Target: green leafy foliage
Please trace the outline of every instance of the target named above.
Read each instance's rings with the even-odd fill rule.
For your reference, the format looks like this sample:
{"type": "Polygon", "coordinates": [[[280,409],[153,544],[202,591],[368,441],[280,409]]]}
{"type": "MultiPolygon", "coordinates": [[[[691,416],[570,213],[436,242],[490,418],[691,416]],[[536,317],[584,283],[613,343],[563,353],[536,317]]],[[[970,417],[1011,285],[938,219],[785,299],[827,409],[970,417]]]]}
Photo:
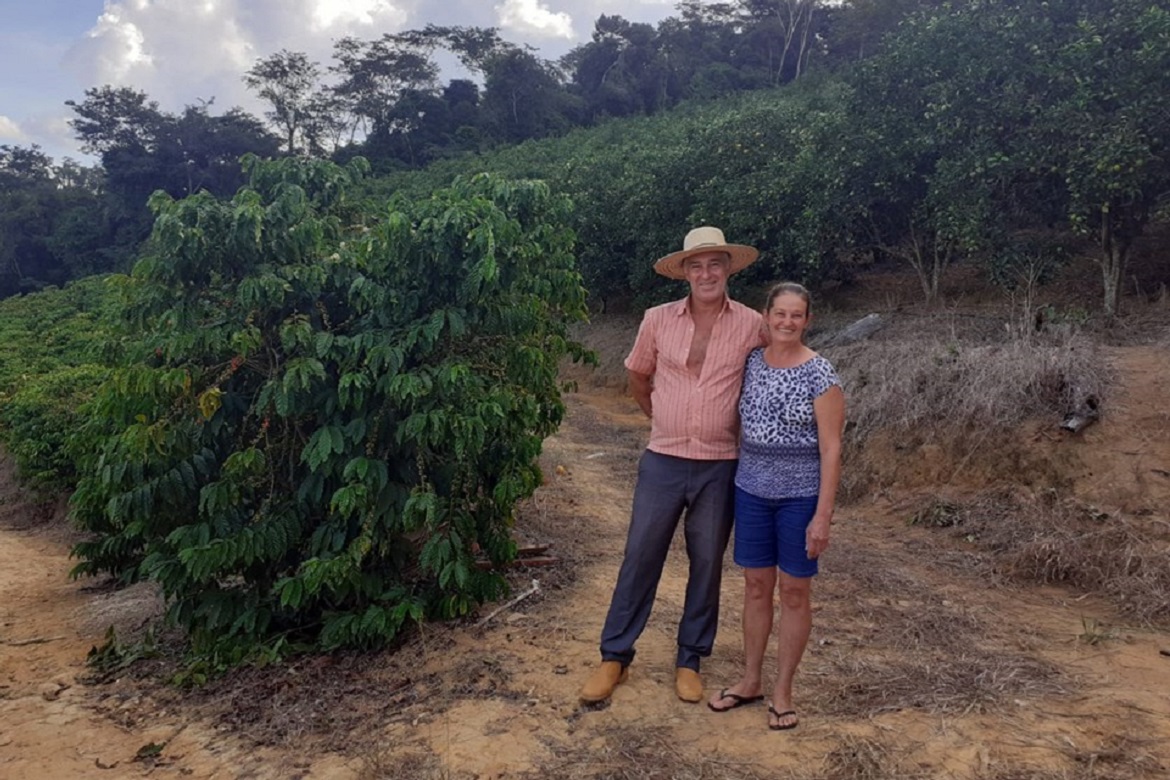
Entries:
{"type": "Polygon", "coordinates": [[[357,201],[350,194],[367,167],[359,157],[345,167],[319,161],[266,161],[245,159],[251,183],[228,202],[205,193],[178,200],[156,194],[152,247],[133,271],[125,311],[132,355],[97,395],[84,437],[92,441],[72,500],[76,519],[93,537],[77,546],[78,573],[157,581],[169,601],[168,619],[188,629],[193,651],[213,670],[280,647],[284,638],[325,648],[385,644],[410,621],[467,614],[477,602],[502,595],[500,575],[474,566],[477,552],[500,564],[515,555],[510,533],[513,507],[541,482],[536,456],[563,416],[556,366],[564,356],[586,357],[566,328],[584,316],[584,294],[572,252],[573,234],[565,226],[570,204],[541,185],[477,175],[422,200],[357,201]]]}
{"type": "MultiPolygon", "coordinates": [[[[679,294],[649,270],[654,258],[675,247],[687,229],[701,223],[719,224],[731,240],[754,244],[762,258],[735,281],[751,285],[789,276],[809,282],[847,275],[852,261],[902,260],[918,274],[926,300],[938,297],[942,275],[953,262],[999,262],[1000,247],[1041,231],[1064,243],[1077,234],[1098,241],[1106,312],[1115,312],[1125,260],[1149,221],[1158,219],[1170,197],[1167,108],[1170,91],[1170,13],[1140,0],[1103,4],[1086,0],[1055,5],[1040,0],[952,3],[848,4],[846,16],[872,17],[892,32],[881,43],[857,41],[863,61],[840,74],[807,76],[782,89],[726,96],[708,103],[684,102],[666,114],[614,122],[481,155],[436,162],[424,171],[395,173],[375,187],[424,193],[466,170],[484,170],[543,179],[575,202],[572,224],[580,239],[581,268],[594,305],[631,297],[636,305],[679,294]]],[[[629,102],[633,73],[621,73],[638,49],[633,27],[610,18],[574,60],[584,95],[604,102],[620,86],[629,102]]],[[[684,10],[689,26],[724,23],[684,10]]]]}
{"type": "Polygon", "coordinates": [[[0,301],[0,438],[17,465],[19,475],[36,488],[58,490],[72,488],[76,475],[71,442],[88,414],[88,403],[118,357],[120,344],[110,339],[111,315],[117,299],[117,277],[93,277],[70,284],[62,289],[52,289],[0,301]]]}

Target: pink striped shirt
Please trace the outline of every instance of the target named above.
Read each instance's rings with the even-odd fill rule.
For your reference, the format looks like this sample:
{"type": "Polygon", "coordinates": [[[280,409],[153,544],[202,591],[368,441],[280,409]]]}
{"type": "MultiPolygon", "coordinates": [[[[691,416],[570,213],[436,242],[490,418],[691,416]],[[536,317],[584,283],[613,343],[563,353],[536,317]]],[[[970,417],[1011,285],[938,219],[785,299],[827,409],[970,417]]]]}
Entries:
{"type": "Polygon", "coordinates": [[[746,359],[752,348],[762,345],[760,313],[728,298],[714,324],[699,377],[695,377],[685,366],[696,327],[690,314],[688,298],[647,309],[645,313],[633,348],[624,363],[628,370],[654,376],[651,395],[652,421],[648,449],[661,454],[699,460],[735,459],[738,454],[739,419],[737,410],[746,359]]]}

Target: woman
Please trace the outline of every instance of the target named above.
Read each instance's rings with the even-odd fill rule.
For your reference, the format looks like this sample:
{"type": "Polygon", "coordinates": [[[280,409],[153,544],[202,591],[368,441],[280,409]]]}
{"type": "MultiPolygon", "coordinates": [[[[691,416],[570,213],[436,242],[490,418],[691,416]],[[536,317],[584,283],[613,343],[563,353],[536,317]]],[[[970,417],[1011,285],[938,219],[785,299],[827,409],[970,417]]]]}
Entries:
{"type": "Polygon", "coordinates": [[[797,283],[781,283],[769,290],[764,314],[771,338],[769,346],[752,351],[747,361],[740,404],[741,432],[740,458],[735,478],[735,562],[744,568],[745,588],[743,615],[745,669],[741,680],[712,697],[707,706],[719,713],[763,699],[762,665],[773,623],[773,593],[778,585],[781,607],[777,653],[777,676],[768,708],[768,723],[771,730],[795,729],[799,720],[792,701],[793,678],[808,639],[811,626],[810,581],[817,572],[817,559],[828,547],[833,510],[840,474],[841,437],[844,420],[844,395],[832,364],[802,343],[811,318],[809,291],[797,283]]]}

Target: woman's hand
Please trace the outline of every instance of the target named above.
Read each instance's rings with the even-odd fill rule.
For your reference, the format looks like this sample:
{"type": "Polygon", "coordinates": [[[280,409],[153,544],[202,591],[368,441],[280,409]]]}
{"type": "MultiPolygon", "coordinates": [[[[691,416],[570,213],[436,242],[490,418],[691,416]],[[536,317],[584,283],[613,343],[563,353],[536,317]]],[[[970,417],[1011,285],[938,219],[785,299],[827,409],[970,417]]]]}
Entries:
{"type": "Polygon", "coordinates": [[[806,550],[808,558],[816,559],[829,547],[831,515],[817,513],[812,519],[806,531],[806,550]]]}

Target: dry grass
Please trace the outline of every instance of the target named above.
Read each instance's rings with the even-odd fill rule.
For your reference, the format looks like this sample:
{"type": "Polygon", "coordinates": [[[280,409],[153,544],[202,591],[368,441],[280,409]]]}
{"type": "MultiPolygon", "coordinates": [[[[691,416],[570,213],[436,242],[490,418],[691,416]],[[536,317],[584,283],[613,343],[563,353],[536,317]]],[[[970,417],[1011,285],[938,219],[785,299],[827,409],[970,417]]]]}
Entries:
{"type": "MultiPolygon", "coordinates": [[[[833,547],[826,580],[814,599],[825,607],[816,619],[816,636],[831,639],[825,645],[815,645],[802,670],[812,712],[851,719],[862,719],[884,712],[914,709],[939,714],[997,711],[1017,699],[1067,694],[1069,682],[1055,665],[1020,651],[1018,637],[997,622],[993,611],[971,609],[969,601],[941,590],[933,559],[920,556],[911,539],[887,547],[859,546],[846,537],[833,547]]],[[[951,582],[962,593],[984,579],[974,575],[967,584],[950,576],[951,582]]]]}
{"type": "Polygon", "coordinates": [[[455,780],[452,775],[444,769],[438,757],[428,754],[404,754],[395,746],[372,745],[358,755],[359,767],[356,774],[356,780],[455,780]]]}
{"type": "Polygon", "coordinates": [[[921,650],[951,652],[960,652],[972,646],[982,635],[982,624],[975,617],[952,606],[929,602],[905,607],[898,605],[880,605],[870,608],[867,617],[874,623],[874,628],[870,633],[869,642],[875,646],[892,648],[903,652],[921,650]]]}
{"type": "Polygon", "coordinates": [[[823,772],[808,776],[803,780],[910,780],[929,777],[921,770],[910,770],[893,752],[889,746],[867,738],[847,735],[838,747],[834,748],[826,757],[823,772]]]}
{"type": "Polygon", "coordinates": [[[1009,458],[998,457],[1000,448],[1018,441],[1020,425],[1029,420],[1049,420],[1053,426],[1090,397],[1099,402],[1108,396],[1114,375],[1095,343],[1076,335],[1058,339],[1004,340],[1003,336],[989,343],[966,328],[960,338],[948,338],[945,320],[921,318],[893,333],[883,333],[873,341],[825,351],[841,376],[847,395],[847,423],[843,455],[845,464],[839,495],[847,502],[864,497],[884,481],[903,479],[889,475],[891,467],[901,471],[919,462],[928,470],[918,476],[923,482],[951,481],[969,467],[994,455],[994,467],[1011,469],[1009,458]],[[937,454],[912,458],[923,444],[939,448],[937,454]],[[929,471],[941,469],[945,463],[950,470],[946,475],[929,471]]]}
{"type": "Polygon", "coordinates": [[[1094,748],[1067,746],[1064,753],[1068,766],[1059,769],[1047,768],[1030,768],[1010,766],[979,774],[977,780],[1159,780],[1167,776],[1167,767],[1149,749],[1151,742],[1123,735],[1112,734],[1107,737],[1102,743],[1094,748]]]}
{"type": "Polygon", "coordinates": [[[1033,417],[1050,417],[1054,422],[1089,396],[1104,397],[1113,375],[1094,344],[1077,338],[1054,342],[1016,340],[998,344],[968,343],[941,339],[926,325],[921,333],[894,341],[869,342],[825,351],[843,379],[849,398],[850,438],[860,443],[879,431],[931,431],[939,437],[975,426],[981,429],[1007,429],[1033,417]]]}
{"type": "Polygon", "coordinates": [[[613,725],[591,734],[591,745],[559,750],[554,759],[535,772],[523,776],[530,779],[557,778],[561,780],[763,780],[776,775],[748,762],[741,762],[704,755],[690,755],[682,748],[669,728],[660,726],[634,727],[627,725],[613,725]]]}
{"type": "Polygon", "coordinates": [[[440,690],[440,682],[431,675],[416,676],[408,665],[388,656],[358,653],[336,653],[293,660],[279,666],[266,668],[241,667],[188,694],[188,699],[216,721],[217,726],[242,736],[257,745],[313,747],[339,749],[358,745],[373,732],[373,724],[391,723],[402,710],[440,690]]]}
{"type": "Polygon", "coordinates": [[[882,651],[892,650],[905,655],[923,650],[959,654],[981,643],[989,633],[982,620],[961,604],[946,599],[934,582],[918,575],[911,552],[903,545],[888,551],[879,551],[858,545],[847,537],[834,544],[826,573],[830,575],[816,597],[819,602],[832,602],[827,623],[818,629],[848,639],[857,645],[882,651]]]}
{"type": "Polygon", "coordinates": [[[1072,500],[1057,501],[1050,491],[1035,497],[1020,490],[1000,489],[983,492],[960,506],[948,501],[939,509],[939,499],[931,499],[915,517],[947,517],[954,530],[990,554],[994,574],[1019,582],[1064,585],[1105,595],[1117,603],[1120,609],[1140,621],[1163,624],[1170,620],[1170,546],[1147,529],[1120,516],[1104,513],[1072,500]]]}
{"type": "Polygon", "coordinates": [[[882,657],[875,654],[841,653],[831,660],[829,671],[815,683],[817,693],[811,709],[824,714],[853,719],[869,717],[884,712],[914,709],[943,714],[954,714],[991,711],[1014,699],[1064,694],[1060,671],[1053,665],[1029,656],[999,651],[992,652],[971,648],[961,655],[920,652],[908,657],[901,652],[882,657]]]}
{"type": "Polygon", "coordinates": [[[1161,778],[1167,776],[1167,768],[1149,749],[1153,742],[1121,734],[1110,734],[1098,747],[1073,749],[1070,756],[1081,776],[1095,780],[1137,780],[1141,778],[1161,778]]]}

